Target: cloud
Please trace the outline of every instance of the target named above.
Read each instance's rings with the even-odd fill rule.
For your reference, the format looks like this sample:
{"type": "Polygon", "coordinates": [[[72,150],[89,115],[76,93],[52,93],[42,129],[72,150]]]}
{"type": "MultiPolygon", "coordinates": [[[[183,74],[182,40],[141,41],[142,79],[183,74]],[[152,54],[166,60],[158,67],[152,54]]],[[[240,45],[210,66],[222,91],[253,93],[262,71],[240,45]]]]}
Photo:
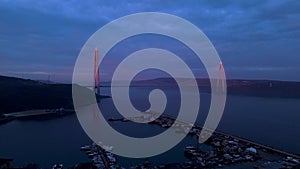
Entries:
{"type": "MultiPolygon", "coordinates": [[[[54,0],[46,0],[42,1],[30,0],[25,1],[19,0],[12,1],[8,0],[0,0],[1,21],[0,34],[0,72],[11,71],[27,71],[56,72],[60,71],[69,72],[69,78],[72,73],[72,67],[81,48],[87,39],[98,29],[107,23],[122,16],[138,12],[163,12],[173,14],[188,20],[203,30],[215,46],[223,61],[224,65],[235,67],[270,67],[285,68],[288,72],[290,67],[294,67],[300,64],[299,54],[300,50],[300,1],[294,0],[283,1],[279,0],[271,0],[263,1],[259,0],[245,1],[230,0],[226,1],[197,0],[185,1],[163,0],[147,0],[143,1],[129,0],[120,1],[116,0],[92,0],[84,2],[77,0],[66,1],[54,0]]],[[[254,76],[261,76],[263,71],[266,78],[273,77],[273,71],[263,70],[246,71],[254,76]]],[[[161,23],[163,29],[172,29],[161,23]]],[[[131,46],[135,46],[135,42],[131,42],[131,46]]],[[[284,79],[285,75],[279,76],[284,79]]]]}

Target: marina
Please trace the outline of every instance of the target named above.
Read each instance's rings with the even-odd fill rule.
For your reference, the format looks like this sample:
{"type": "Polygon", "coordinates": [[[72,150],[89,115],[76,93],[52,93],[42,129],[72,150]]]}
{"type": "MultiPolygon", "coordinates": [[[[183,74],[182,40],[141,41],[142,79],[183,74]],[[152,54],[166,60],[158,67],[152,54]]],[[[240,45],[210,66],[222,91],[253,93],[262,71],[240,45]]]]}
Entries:
{"type": "Polygon", "coordinates": [[[94,143],[90,145],[81,146],[81,150],[86,152],[87,155],[91,160],[92,165],[98,169],[106,169],[121,168],[117,165],[117,161],[115,155],[107,151],[103,148],[101,148],[105,146],[103,144],[102,147],[97,145],[98,144],[94,143]]]}
{"type": "MultiPolygon", "coordinates": [[[[191,160],[186,163],[162,165],[157,166],[146,164],[148,165],[140,164],[145,168],[169,168],[170,166],[180,168],[192,168],[196,167],[213,168],[222,168],[228,166],[239,166],[246,164],[250,167],[262,169],[268,169],[268,166],[277,165],[283,168],[293,168],[300,167],[299,161],[300,157],[297,155],[283,151],[264,145],[260,144],[241,138],[224,133],[225,132],[215,131],[211,137],[204,144],[212,149],[208,151],[204,151],[199,148],[199,144],[186,146],[184,152],[184,156],[191,160]]],[[[176,133],[182,133],[194,136],[199,137],[200,131],[204,129],[198,125],[191,126],[191,124],[168,115],[162,115],[155,119],[152,114],[156,112],[146,112],[145,115],[127,118],[109,118],[108,121],[113,121],[128,122],[129,120],[148,121],[149,124],[157,125],[163,128],[173,128],[176,133]]],[[[138,168],[141,166],[133,167],[134,168],[138,168]]]]}

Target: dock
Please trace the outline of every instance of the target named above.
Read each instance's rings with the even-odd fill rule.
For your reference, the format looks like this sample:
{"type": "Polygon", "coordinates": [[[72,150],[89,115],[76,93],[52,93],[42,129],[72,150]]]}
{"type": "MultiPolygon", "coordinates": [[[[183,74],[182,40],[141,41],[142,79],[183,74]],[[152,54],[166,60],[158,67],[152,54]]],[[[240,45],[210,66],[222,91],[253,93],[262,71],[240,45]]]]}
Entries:
{"type": "MultiPolygon", "coordinates": [[[[82,146],[81,149],[83,152],[84,150],[90,159],[91,157],[91,161],[92,165],[98,169],[109,169],[118,168],[117,161],[115,155],[109,152],[105,149],[95,143],[92,143],[94,144],[82,146]]],[[[104,146],[105,148],[105,145],[101,145],[104,146]]]]}

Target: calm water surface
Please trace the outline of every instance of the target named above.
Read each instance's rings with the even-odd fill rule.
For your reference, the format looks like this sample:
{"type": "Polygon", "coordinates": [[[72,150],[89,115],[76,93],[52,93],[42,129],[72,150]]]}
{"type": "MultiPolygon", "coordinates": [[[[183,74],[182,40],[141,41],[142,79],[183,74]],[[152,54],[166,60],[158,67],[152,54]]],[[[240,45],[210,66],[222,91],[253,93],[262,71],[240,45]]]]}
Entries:
{"type": "MultiPolygon", "coordinates": [[[[0,157],[14,158],[14,164],[17,166],[23,166],[28,163],[37,163],[42,167],[47,168],[56,163],[62,163],[66,166],[70,166],[79,162],[85,162],[89,161],[86,155],[79,150],[81,146],[92,142],[84,132],[79,124],[75,114],[59,118],[46,120],[17,120],[1,125],[0,126],[1,139],[0,140],[0,157]]],[[[264,98],[241,96],[228,96],[225,111],[222,119],[219,125],[218,130],[278,148],[283,150],[300,154],[300,100],[294,99],[264,98]]],[[[112,125],[115,129],[133,136],[142,137],[147,137],[162,132],[162,128],[152,125],[145,125],[139,128],[140,124],[130,123],[113,122],[112,125]]],[[[191,137],[186,137],[181,143],[171,150],[161,155],[147,159],[153,162],[178,162],[187,160],[182,157],[184,146],[188,144],[196,144],[196,139],[191,137]]],[[[141,110],[146,110],[149,108],[148,95],[152,88],[144,88],[136,87],[131,89],[131,99],[135,107],[141,110]]],[[[165,113],[175,115],[179,107],[180,100],[179,93],[175,88],[163,88],[168,98],[167,109],[165,113]]],[[[104,99],[98,104],[106,117],[120,116],[114,107],[111,99],[104,99]]],[[[210,99],[210,94],[201,94],[201,99],[200,112],[198,118],[198,123],[203,124],[209,107],[210,99]]],[[[142,162],[146,159],[135,159],[119,158],[120,163],[126,166],[142,162]]],[[[101,93],[110,94],[109,88],[103,88],[101,93]]]]}

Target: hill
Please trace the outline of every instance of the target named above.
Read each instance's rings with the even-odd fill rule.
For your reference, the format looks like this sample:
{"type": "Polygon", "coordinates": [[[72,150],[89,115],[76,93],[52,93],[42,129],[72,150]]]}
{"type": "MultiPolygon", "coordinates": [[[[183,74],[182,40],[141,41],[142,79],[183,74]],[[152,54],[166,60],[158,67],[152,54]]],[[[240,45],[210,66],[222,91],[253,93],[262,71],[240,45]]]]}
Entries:
{"type": "Polygon", "coordinates": [[[0,114],[34,109],[49,109],[63,107],[68,108],[72,108],[72,94],[71,85],[59,84],[47,84],[31,80],[26,80],[18,78],[10,77],[0,76],[0,114]]]}
{"type": "MultiPolygon", "coordinates": [[[[54,109],[63,107],[66,108],[73,108],[72,91],[72,84],[48,84],[36,81],[17,78],[12,77],[0,76],[0,114],[9,113],[19,111],[31,110],[36,109],[54,109]]],[[[100,97],[108,97],[106,96],[97,96],[100,97]]],[[[89,91],[88,89],[85,90],[89,91]]]]}
{"type": "MultiPolygon", "coordinates": [[[[227,79],[227,93],[233,95],[244,95],[248,96],[267,97],[290,98],[300,98],[300,82],[281,81],[269,80],[247,80],[231,79],[227,79]]],[[[132,86],[175,86],[177,85],[174,79],[170,78],[156,78],[158,79],[146,80],[136,81],[132,82],[132,86]]],[[[210,92],[210,83],[209,79],[196,79],[200,91],[205,92],[210,92]]],[[[187,86],[191,86],[190,79],[184,78],[178,78],[182,83],[187,86]]]]}

